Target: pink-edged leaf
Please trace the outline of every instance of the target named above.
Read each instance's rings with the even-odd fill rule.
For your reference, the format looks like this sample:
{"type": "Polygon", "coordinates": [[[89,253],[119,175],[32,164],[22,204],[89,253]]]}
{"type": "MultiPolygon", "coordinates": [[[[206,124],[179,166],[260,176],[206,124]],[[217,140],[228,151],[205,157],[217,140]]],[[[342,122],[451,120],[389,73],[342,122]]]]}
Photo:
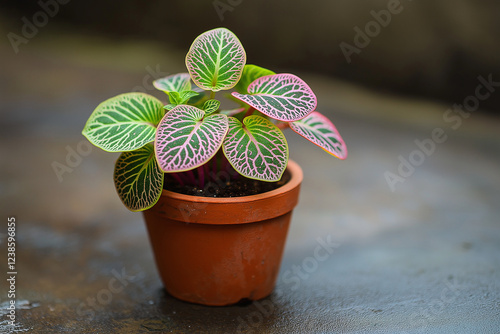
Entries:
{"type": "Polygon", "coordinates": [[[233,117],[229,117],[229,130],[223,144],[223,151],[226,157],[235,170],[242,175],[249,178],[272,182],[273,181],[279,181],[287,165],[289,152],[286,138],[278,127],[264,117],[257,115],[252,115],[244,118],[243,124],[237,119],[233,117]]]}
{"type": "Polygon", "coordinates": [[[218,28],[206,32],[197,37],[193,43],[186,57],[186,65],[193,81],[197,86],[205,90],[210,90],[214,92],[230,89],[235,86],[240,79],[246,60],[246,54],[240,42],[234,33],[225,28],[218,28]]]}
{"type": "Polygon", "coordinates": [[[228,120],[226,115],[218,114],[207,116],[206,117],[204,111],[193,106],[185,105],[179,105],[167,113],[160,122],[158,126],[155,141],[155,146],[156,158],[161,169],[165,172],[179,172],[193,169],[205,163],[212,158],[219,149],[228,130],[228,120]]]}
{"type": "Polygon", "coordinates": [[[274,119],[282,121],[295,121],[303,118],[313,111],[316,107],[317,103],[316,97],[308,85],[300,78],[292,74],[277,74],[260,77],[248,86],[248,94],[241,94],[237,92],[232,93],[233,96],[253,107],[264,114],[274,119]]]}
{"type": "Polygon", "coordinates": [[[290,122],[289,125],[291,129],[300,135],[323,149],[330,154],[337,157],[342,160],[346,158],[348,152],[344,141],[334,125],[327,117],[316,111],[315,111],[306,117],[298,121],[290,122]]]}
{"type": "Polygon", "coordinates": [[[246,94],[249,85],[257,79],[264,76],[277,74],[270,70],[255,65],[247,64],[244,67],[242,75],[240,80],[234,88],[238,93],[246,94]]]}

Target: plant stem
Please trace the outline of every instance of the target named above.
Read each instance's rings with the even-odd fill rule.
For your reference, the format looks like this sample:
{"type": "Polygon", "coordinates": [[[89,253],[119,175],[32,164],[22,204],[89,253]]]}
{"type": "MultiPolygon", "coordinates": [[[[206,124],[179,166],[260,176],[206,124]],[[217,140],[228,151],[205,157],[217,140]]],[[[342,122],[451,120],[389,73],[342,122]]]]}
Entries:
{"type": "Polygon", "coordinates": [[[276,126],[280,129],[282,130],[288,128],[289,126],[289,122],[279,122],[281,123],[277,123],[276,126]]]}
{"type": "Polygon", "coordinates": [[[187,177],[188,177],[190,184],[190,185],[195,186],[196,184],[196,179],[192,170],[188,170],[190,171],[185,172],[187,177]]]}
{"type": "Polygon", "coordinates": [[[204,175],[205,175],[204,182],[205,184],[205,180],[210,180],[210,171],[209,167],[208,162],[206,163],[201,167],[203,167],[204,175]]]}
{"type": "Polygon", "coordinates": [[[210,99],[214,99],[215,98],[215,94],[217,94],[213,91],[211,91],[210,95],[210,99]]]}
{"type": "Polygon", "coordinates": [[[253,112],[255,109],[255,107],[254,109],[251,105],[245,114],[244,114],[243,118],[244,118],[253,114],[253,112]]]}
{"type": "Polygon", "coordinates": [[[198,183],[199,189],[203,189],[204,187],[204,165],[197,167],[198,177],[198,183]]]}
{"type": "Polygon", "coordinates": [[[216,182],[217,174],[217,155],[215,155],[212,159],[212,181],[216,182]]]}
{"type": "Polygon", "coordinates": [[[226,171],[228,163],[228,161],[226,157],[225,159],[225,155],[221,155],[221,170],[222,170],[226,171]]]}
{"type": "Polygon", "coordinates": [[[193,182],[189,176],[190,175],[184,172],[183,172],[181,173],[180,174],[181,178],[183,179],[184,183],[189,185],[193,185],[193,182]]]}
{"type": "Polygon", "coordinates": [[[180,175],[177,173],[171,173],[172,176],[176,181],[177,182],[182,186],[186,185],[185,184],[182,179],[180,175]]]}

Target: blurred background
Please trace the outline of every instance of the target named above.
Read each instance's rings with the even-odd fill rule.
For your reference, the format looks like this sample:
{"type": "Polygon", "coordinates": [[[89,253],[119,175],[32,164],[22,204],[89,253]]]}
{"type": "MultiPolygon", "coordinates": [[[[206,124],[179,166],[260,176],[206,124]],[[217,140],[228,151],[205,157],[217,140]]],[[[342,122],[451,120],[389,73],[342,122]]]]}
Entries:
{"type": "MultiPolygon", "coordinates": [[[[37,1],[0,1],[0,208],[4,217],[15,216],[18,222],[18,331],[111,333],[172,332],[381,333],[495,333],[500,327],[500,190],[500,2],[491,0],[429,0],[311,1],[217,0],[150,1],[43,0],[37,1]],[[237,34],[247,53],[247,63],[301,76],[318,96],[318,110],[333,120],[346,142],[350,154],[344,162],[333,158],[294,134],[286,132],[292,156],[305,170],[301,201],[295,211],[281,270],[282,274],[312,256],[319,239],[330,235],[340,247],[292,290],[285,280],[277,280],[282,297],[272,296],[273,314],[264,316],[256,305],[210,309],[177,301],[162,290],[140,214],[128,212],[116,196],[112,180],[113,165],[118,155],[91,148],[80,133],[88,117],[101,101],[123,92],[142,91],[166,100],[151,84],[154,79],[185,71],[184,56],[195,37],[206,30],[223,26],[237,34]],[[443,129],[446,139],[413,165],[414,171],[402,173],[401,162],[423,151],[415,142],[431,138],[435,129],[443,129]],[[110,300],[97,299],[113,277],[112,270],[124,270],[135,278],[110,300]],[[468,100],[470,115],[450,110],[468,100]],[[487,98],[478,100],[478,87],[481,94],[490,93],[487,98]],[[454,292],[443,300],[443,290],[454,292]]],[[[6,286],[2,284],[0,316],[5,319],[6,286]]],[[[0,251],[6,254],[6,224],[2,224],[0,251]]],[[[0,333],[12,330],[0,319],[0,333]]]]}
{"type": "MultiPolygon", "coordinates": [[[[355,2],[346,0],[332,1],[193,1],[122,1],[118,7],[114,2],[90,1],[71,1],[50,20],[50,26],[42,29],[70,33],[98,36],[118,43],[127,40],[153,41],[165,47],[175,46],[185,51],[200,32],[223,25],[234,31],[244,43],[250,62],[284,70],[300,69],[334,76],[379,90],[428,97],[435,99],[453,101],[469,93],[479,72],[500,74],[498,36],[500,32],[498,20],[499,3],[492,0],[389,1],[383,0],[359,1],[355,2]],[[369,28],[362,48],[356,46],[354,41],[356,34],[355,27],[366,33],[367,23],[369,28]],[[340,46],[343,41],[359,50],[351,54],[349,62],[340,46]],[[377,16],[381,20],[378,28],[369,25],[377,16]],[[389,7],[394,8],[388,17],[380,13],[389,7]]],[[[40,8],[37,1],[4,3],[2,23],[5,30],[20,31],[22,27],[21,17],[31,18],[40,8]]],[[[499,105],[499,96],[487,101],[487,107],[492,108],[499,105]]]]}
{"type": "MultiPolygon", "coordinates": [[[[116,44],[131,40],[152,42],[166,48],[176,47],[180,50],[186,50],[194,38],[203,31],[222,25],[234,31],[246,47],[249,62],[285,71],[304,70],[331,76],[378,90],[413,96],[423,96],[440,101],[456,101],[473,90],[476,77],[483,73],[500,74],[499,43],[500,25],[498,21],[500,3],[492,0],[441,0],[437,1],[385,0],[355,1],[342,0],[332,1],[319,0],[305,1],[224,0],[204,1],[121,1],[119,5],[109,1],[70,1],[60,7],[36,38],[70,34],[99,37],[116,44]],[[356,27],[366,34],[355,43],[356,36],[361,35],[356,27]]],[[[19,34],[23,25],[21,18],[25,16],[30,20],[41,8],[37,1],[19,2],[3,3],[2,20],[3,29],[19,34]]],[[[500,97],[496,95],[484,103],[483,108],[492,110],[500,105],[500,97]]],[[[29,49],[28,45],[21,44],[20,49],[29,49]]]]}

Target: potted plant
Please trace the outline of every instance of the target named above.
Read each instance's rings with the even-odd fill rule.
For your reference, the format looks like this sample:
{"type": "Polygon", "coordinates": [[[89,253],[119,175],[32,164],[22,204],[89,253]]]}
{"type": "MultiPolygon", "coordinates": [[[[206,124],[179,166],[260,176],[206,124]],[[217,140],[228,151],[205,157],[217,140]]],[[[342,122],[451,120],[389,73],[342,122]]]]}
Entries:
{"type": "Polygon", "coordinates": [[[132,211],[143,211],[157,266],[165,287],[170,294],[182,300],[208,305],[226,305],[263,298],[272,292],[278,273],[292,210],[297,203],[302,176],[301,168],[289,158],[288,144],[281,130],[287,127],[341,160],[347,157],[346,146],[335,127],[327,118],[316,111],[316,96],[303,80],[292,74],[278,74],[258,66],[246,64],[246,54],[238,38],[224,27],[205,32],[196,38],[186,56],[187,73],[176,74],[154,81],[154,86],[168,95],[168,105],[145,93],[125,93],[104,101],[92,113],[83,130],[83,135],[94,145],[108,152],[122,152],[115,164],[114,182],[118,195],[126,207],[132,211]],[[222,91],[233,91],[222,96],[240,104],[236,109],[222,109],[219,97],[222,91]]]}

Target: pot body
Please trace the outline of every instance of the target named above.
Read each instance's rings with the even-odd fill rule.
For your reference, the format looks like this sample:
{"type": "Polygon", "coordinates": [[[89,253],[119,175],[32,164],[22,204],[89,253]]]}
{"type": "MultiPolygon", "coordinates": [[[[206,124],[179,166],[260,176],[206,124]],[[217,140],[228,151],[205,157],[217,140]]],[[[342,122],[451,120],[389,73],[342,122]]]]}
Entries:
{"type": "Polygon", "coordinates": [[[143,212],[157,267],[167,292],[179,299],[199,304],[220,306],[234,304],[242,300],[257,300],[268,296],[273,290],[278,274],[292,212],[298,201],[300,186],[303,176],[300,167],[290,160],[287,168],[292,178],[283,186],[272,191],[256,195],[230,198],[213,198],[184,195],[164,190],[158,203],[150,209],[143,212]]]}

